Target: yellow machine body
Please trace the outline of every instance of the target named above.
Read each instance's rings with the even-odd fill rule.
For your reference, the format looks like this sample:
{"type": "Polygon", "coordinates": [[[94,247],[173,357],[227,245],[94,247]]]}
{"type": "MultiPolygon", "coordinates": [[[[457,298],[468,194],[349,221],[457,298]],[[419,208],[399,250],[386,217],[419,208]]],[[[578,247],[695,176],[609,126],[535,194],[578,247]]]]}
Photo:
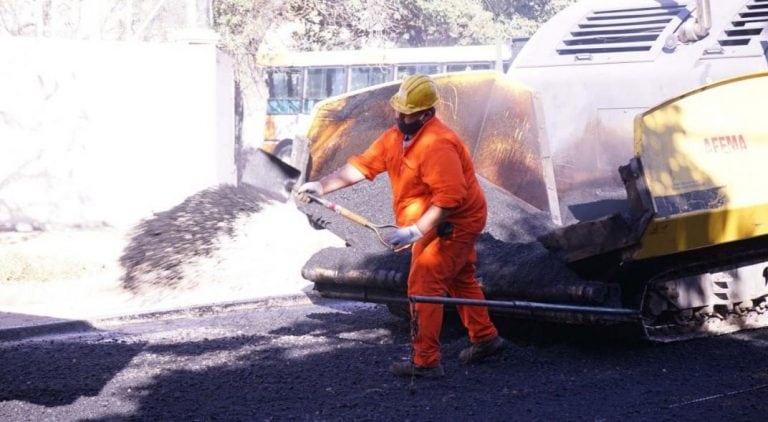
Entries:
{"type": "Polygon", "coordinates": [[[768,180],[764,174],[768,152],[768,129],[765,112],[768,107],[768,73],[763,72],[729,79],[708,85],[668,101],[638,116],[635,125],[636,135],[635,154],[642,160],[646,184],[652,196],[655,216],[642,238],[642,247],[636,254],[637,259],[661,256],[719,244],[749,239],[768,234],[768,180]]]}

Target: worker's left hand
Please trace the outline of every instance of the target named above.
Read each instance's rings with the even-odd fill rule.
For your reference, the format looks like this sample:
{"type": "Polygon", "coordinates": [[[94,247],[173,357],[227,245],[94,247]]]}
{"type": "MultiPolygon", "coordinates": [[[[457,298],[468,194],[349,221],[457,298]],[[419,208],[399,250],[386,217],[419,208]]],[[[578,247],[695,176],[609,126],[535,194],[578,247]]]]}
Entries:
{"type": "Polygon", "coordinates": [[[385,240],[391,245],[393,249],[397,249],[409,244],[413,243],[420,239],[423,235],[415,224],[409,226],[398,228],[385,240]]]}

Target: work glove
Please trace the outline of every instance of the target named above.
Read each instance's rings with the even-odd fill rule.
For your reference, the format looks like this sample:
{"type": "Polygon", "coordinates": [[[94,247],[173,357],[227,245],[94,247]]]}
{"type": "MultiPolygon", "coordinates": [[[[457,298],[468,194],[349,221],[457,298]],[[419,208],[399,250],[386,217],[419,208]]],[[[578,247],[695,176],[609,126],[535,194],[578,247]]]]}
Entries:
{"type": "Polygon", "coordinates": [[[399,228],[391,233],[387,239],[385,239],[392,247],[393,249],[397,249],[415,242],[420,239],[423,235],[416,225],[415,224],[408,226],[399,228]]]}
{"type": "Polygon", "coordinates": [[[311,194],[317,196],[323,196],[323,188],[321,183],[317,181],[311,181],[313,182],[308,182],[301,185],[297,192],[297,199],[302,202],[307,203],[311,202],[311,198],[306,194],[311,194]]]}

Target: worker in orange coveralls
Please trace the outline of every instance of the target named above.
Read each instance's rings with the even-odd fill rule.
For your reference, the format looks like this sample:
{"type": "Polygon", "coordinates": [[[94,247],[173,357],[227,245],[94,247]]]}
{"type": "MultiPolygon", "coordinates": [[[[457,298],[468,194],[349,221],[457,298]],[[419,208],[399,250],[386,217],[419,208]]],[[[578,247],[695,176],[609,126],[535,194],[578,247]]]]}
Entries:
{"type": "MultiPolygon", "coordinates": [[[[484,299],[484,295],[476,279],[476,257],[475,242],[486,224],[487,208],[484,194],[477,180],[469,151],[461,139],[436,116],[434,107],[439,99],[433,79],[425,75],[414,75],[405,79],[390,102],[397,114],[397,124],[388,129],[361,155],[354,156],[339,170],[317,181],[305,183],[298,190],[299,199],[306,202],[310,200],[304,193],[323,195],[367,179],[372,180],[379,174],[386,171],[390,177],[397,230],[387,240],[394,249],[413,243],[407,295],[442,297],[446,294],[457,298],[484,299]]],[[[441,359],[439,340],[443,317],[443,304],[414,303],[410,311],[417,324],[413,342],[414,353],[411,361],[394,363],[389,370],[396,376],[440,377],[444,375],[441,359]]],[[[486,308],[479,306],[457,306],[459,315],[468,332],[472,345],[461,352],[459,358],[464,363],[476,362],[502,351],[508,343],[498,335],[486,308]]]]}

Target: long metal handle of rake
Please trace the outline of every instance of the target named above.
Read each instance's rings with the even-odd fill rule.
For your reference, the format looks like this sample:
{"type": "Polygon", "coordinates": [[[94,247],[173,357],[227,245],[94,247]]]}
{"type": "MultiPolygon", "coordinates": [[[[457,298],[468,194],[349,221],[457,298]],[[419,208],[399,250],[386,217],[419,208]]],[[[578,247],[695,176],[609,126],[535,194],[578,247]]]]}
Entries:
{"type": "Polygon", "coordinates": [[[379,240],[383,245],[397,253],[403,251],[412,245],[410,244],[405,244],[395,248],[384,239],[379,229],[388,227],[395,228],[399,228],[395,225],[390,224],[384,225],[375,225],[365,218],[331,201],[312,194],[306,194],[310,199],[354,222],[373,230],[379,240]]]}
{"type": "Polygon", "coordinates": [[[310,194],[306,194],[310,199],[356,223],[375,230],[378,228],[365,218],[333,202],[315,195],[310,194]]]}

